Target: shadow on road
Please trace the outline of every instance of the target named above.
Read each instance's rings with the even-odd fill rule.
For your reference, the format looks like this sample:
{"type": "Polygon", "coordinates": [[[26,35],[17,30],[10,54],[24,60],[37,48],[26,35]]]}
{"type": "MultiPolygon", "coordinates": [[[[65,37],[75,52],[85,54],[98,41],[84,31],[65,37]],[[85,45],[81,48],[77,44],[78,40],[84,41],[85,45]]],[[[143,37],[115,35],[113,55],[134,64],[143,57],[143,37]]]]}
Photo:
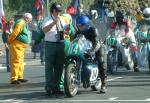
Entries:
{"type": "Polygon", "coordinates": [[[113,76],[139,76],[143,77],[148,76],[150,77],[150,72],[146,71],[135,72],[131,71],[123,71],[121,72],[116,72],[113,74],[110,75],[113,76]]]}
{"type": "Polygon", "coordinates": [[[117,76],[123,77],[124,78],[120,79],[114,81],[111,81],[111,83],[108,83],[108,87],[135,87],[146,86],[150,86],[150,73],[146,71],[141,71],[143,72],[118,72],[112,75],[114,76],[118,77],[117,76]]]}
{"type": "Polygon", "coordinates": [[[55,100],[56,99],[61,99],[65,98],[65,95],[54,95],[50,97],[48,95],[47,97],[44,91],[35,91],[31,90],[33,91],[28,91],[24,93],[13,94],[0,96],[0,100],[6,100],[10,98],[15,98],[17,100],[42,100],[45,99],[43,100],[48,99],[54,100],[53,99],[55,100]]]}
{"type": "Polygon", "coordinates": [[[30,89],[43,87],[44,89],[44,82],[39,82],[41,83],[29,83],[16,85],[12,84],[6,84],[8,83],[1,85],[0,86],[0,93],[8,93],[21,92],[25,91],[30,89]]]}
{"type": "Polygon", "coordinates": [[[119,83],[121,84],[109,84],[108,87],[132,87],[145,86],[150,86],[150,82],[149,84],[123,84],[119,83]]]}

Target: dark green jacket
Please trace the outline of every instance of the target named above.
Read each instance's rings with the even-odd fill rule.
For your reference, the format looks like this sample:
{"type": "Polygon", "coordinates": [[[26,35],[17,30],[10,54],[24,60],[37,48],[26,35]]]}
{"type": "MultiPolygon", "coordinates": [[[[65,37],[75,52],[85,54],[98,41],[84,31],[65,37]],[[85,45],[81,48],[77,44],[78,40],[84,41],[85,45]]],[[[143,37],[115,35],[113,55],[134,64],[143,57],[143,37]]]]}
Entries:
{"type": "Polygon", "coordinates": [[[22,32],[16,37],[16,39],[26,44],[29,44],[31,41],[30,33],[28,29],[28,27],[26,23],[23,19],[19,19],[15,24],[16,25],[22,22],[23,22],[23,26],[24,24],[22,32]]]}

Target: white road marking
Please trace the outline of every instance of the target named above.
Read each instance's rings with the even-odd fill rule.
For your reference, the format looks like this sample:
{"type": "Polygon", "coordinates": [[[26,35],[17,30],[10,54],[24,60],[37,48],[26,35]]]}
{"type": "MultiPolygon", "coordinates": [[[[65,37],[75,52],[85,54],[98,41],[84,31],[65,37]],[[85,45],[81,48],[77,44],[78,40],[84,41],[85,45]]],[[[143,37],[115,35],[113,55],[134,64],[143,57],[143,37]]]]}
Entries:
{"type": "Polygon", "coordinates": [[[25,100],[21,100],[11,99],[8,99],[4,100],[0,100],[0,103],[3,102],[3,103],[5,102],[8,103],[6,102],[10,103],[8,102],[13,103],[23,103],[24,101],[25,100]]]}
{"type": "Polygon", "coordinates": [[[150,101],[150,98],[146,98],[148,99],[144,99],[150,101]]]}
{"type": "MultiPolygon", "coordinates": [[[[60,100],[31,100],[29,101],[40,102],[113,102],[111,101],[116,102],[150,102],[150,100],[62,100],[58,99],[60,100]]],[[[9,99],[5,100],[0,100],[0,103],[22,103],[27,101],[29,100],[16,100],[12,99],[9,99]]]]}
{"type": "Polygon", "coordinates": [[[119,97],[110,97],[112,98],[108,98],[108,100],[114,100],[118,98],[119,97]]]}
{"type": "Polygon", "coordinates": [[[114,81],[118,79],[122,79],[124,77],[116,77],[114,78],[105,80],[108,81],[114,81]]]}
{"type": "Polygon", "coordinates": [[[12,101],[14,99],[9,99],[5,100],[1,100],[1,101],[8,102],[12,101]]]}
{"type": "Polygon", "coordinates": [[[20,100],[16,101],[11,103],[23,103],[25,101],[23,100],[20,100]]]}
{"type": "Polygon", "coordinates": [[[1,65],[0,70],[3,70],[7,68],[2,66],[1,65]]]}
{"type": "MultiPolygon", "coordinates": [[[[111,101],[120,102],[142,102],[146,101],[144,102],[150,101],[150,100],[62,100],[60,101],[67,102],[113,102],[111,101]]],[[[59,101],[61,100],[56,100],[59,101]]]]}
{"type": "Polygon", "coordinates": [[[149,102],[150,100],[42,100],[43,102],[46,101],[53,101],[66,102],[113,102],[111,101],[116,102],[149,102]]]}
{"type": "Polygon", "coordinates": [[[30,65],[34,63],[39,63],[40,65],[40,60],[35,60],[33,61],[29,61],[24,63],[24,65],[30,65]]]}

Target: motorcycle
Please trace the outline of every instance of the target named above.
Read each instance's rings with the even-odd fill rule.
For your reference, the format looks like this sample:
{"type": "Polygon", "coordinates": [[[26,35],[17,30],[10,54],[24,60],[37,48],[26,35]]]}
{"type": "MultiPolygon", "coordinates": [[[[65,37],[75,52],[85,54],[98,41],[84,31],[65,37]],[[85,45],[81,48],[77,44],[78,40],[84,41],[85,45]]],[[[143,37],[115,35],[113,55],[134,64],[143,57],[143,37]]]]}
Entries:
{"type": "Polygon", "coordinates": [[[107,71],[111,74],[115,73],[114,72],[115,69],[117,72],[117,67],[118,57],[118,49],[116,45],[117,43],[117,39],[113,37],[108,37],[106,40],[107,50],[108,48],[107,57],[107,71]]]}
{"type": "Polygon", "coordinates": [[[85,39],[84,35],[80,34],[76,39],[72,41],[70,45],[68,46],[68,50],[66,50],[66,61],[65,65],[64,82],[64,90],[67,97],[72,97],[76,95],[81,84],[83,84],[83,88],[86,88],[91,87],[92,90],[95,91],[99,90],[101,86],[101,81],[100,81],[98,65],[95,59],[95,56],[93,55],[89,55],[89,51],[91,48],[92,47],[90,42],[89,41],[85,39]]]}
{"type": "Polygon", "coordinates": [[[131,43],[129,38],[125,37],[121,35],[120,36],[120,31],[118,34],[112,35],[106,39],[109,43],[109,44],[107,43],[108,48],[107,59],[107,68],[108,72],[112,74],[114,71],[112,70],[116,70],[116,72],[119,66],[123,66],[124,63],[126,67],[129,71],[133,66],[133,61],[134,55],[129,46],[130,42],[131,43]]]}
{"type": "Polygon", "coordinates": [[[148,44],[147,40],[147,36],[148,32],[146,31],[138,30],[136,33],[136,37],[138,48],[138,62],[139,66],[144,67],[147,60],[147,48],[148,50],[147,46],[148,44]]]}
{"type": "Polygon", "coordinates": [[[141,25],[141,28],[138,30],[137,30],[135,34],[136,34],[136,37],[138,45],[138,61],[139,65],[143,67],[144,65],[145,67],[145,64],[148,60],[149,71],[150,69],[150,27],[147,25],[141,25]]]}
{"type": "Polygon", "coordinates": [[[146,63],[147,59],[147,44],[146,40],[141,40],[141,42],[138,42],[138,62],[140,66],[144,67],[146,63]],[[141,62],[141,60],[142,60],[142,61],[141,62]]]}

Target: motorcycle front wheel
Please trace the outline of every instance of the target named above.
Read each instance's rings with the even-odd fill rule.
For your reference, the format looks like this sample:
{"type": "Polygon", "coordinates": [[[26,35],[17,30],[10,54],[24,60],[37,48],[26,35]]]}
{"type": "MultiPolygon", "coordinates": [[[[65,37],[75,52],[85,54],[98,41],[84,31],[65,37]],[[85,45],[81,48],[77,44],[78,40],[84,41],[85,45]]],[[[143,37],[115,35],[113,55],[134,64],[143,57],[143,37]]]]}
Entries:
{"type": "Polygon", "coordinates": [[[68,64],[65,70],[64,81],[64,90],[67,97],[72,97],[76,95],[78,91],[77,76],[77,71],[74,63],[70,63],[72,64],[68,64]]]}

